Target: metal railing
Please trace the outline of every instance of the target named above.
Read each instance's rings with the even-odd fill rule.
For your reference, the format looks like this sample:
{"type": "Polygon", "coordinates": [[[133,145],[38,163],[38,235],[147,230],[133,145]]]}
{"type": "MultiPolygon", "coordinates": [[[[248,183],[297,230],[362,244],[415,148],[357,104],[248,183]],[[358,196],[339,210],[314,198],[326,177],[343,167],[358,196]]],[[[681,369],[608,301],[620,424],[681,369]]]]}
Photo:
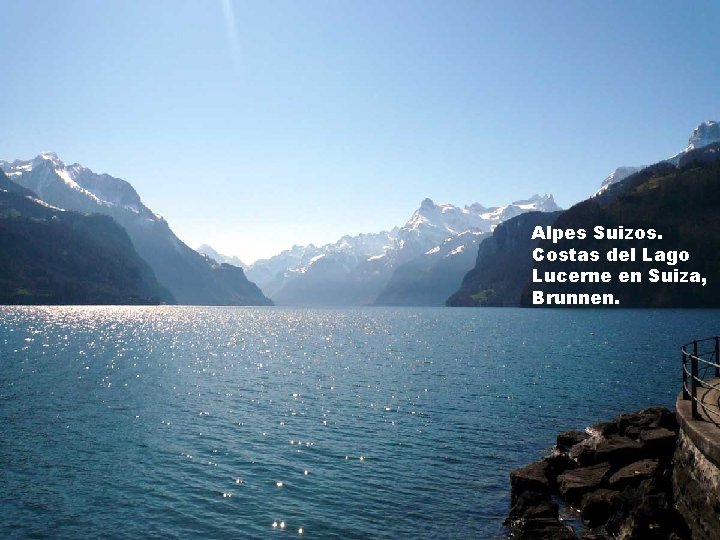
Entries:
{"type": "Polygon", "coordinates": [[[702,419],[698,409],[700,407],[708,420],[720,425],[720,381],[709,382],[708,379],[720,378],[720,336],[716,336],[699,340],[695,340],[682,346],[682,388],[684,400],[691,400],[692,419],[702,419]],[[711,408],[709,402],[710,398],[715,401],[711,408]]]}

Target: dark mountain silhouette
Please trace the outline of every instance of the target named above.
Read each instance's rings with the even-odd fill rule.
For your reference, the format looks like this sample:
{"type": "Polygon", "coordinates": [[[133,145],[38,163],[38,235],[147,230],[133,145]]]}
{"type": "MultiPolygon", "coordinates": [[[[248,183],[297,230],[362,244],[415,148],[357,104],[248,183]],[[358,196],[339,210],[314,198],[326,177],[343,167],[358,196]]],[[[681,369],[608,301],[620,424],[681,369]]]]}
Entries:
{"type": "Polygon", "coordinates": [[[720,144],[716,143],[702,148],[688,151],[679,158],[677,167],[667,162],[656,164],[630,176],[600,195],[577,204],[558,217],[553,226],[557,228],[587,229],[589,237],[584,241],[562,240],[555,244],[543,239],[537,245],[543,249],[559,251],[573,248],[600,252],[600,260],[596,262],[535,262],[538,271],[610,271],[614,279],[609,283],[526,283],[521,301],[521,305],[532,306],[532,290],[541,290],[545,293],[612,293],[620,302],[619,307],[720,307],[720,144]],[[593,239],[592,230],[597,225],[612,228],[656,229],[662,236],[661,240],[634,239],[610,241],[593,239]],[[653,283],[648,280],[648,272],[651,268],[663,272],[698,272],[708,280],[705,286],[691,283],[653,283]],[[656,261],[645,262],[640,259],[644,247],[652,257],[658,251],[688,251],[690,260],[672,265],[656,261]],[[627,251],[635,247],[636,261],[607,262],[605,255],[610,248],[627,251]],[[615,277],[622,271],[641,273],[642,281],[638,283],[622,283],[615,277]]]}
{"type": "Polygon", "coordinates": [[[272,305],[253,282],[248,281],[242,269],[218,262],[195,251],[182,242],[173,232],[165,220],[145,206],[130,183],[106,174],[98,174],[78,164],[66,165],[53,153],[44,153],[30,161],[0,162],[0,166],[13,181],[35,192],[43,200],[57,207],[82,212],[109,215],[125,228],[137,251],[148,263],[163,286],[167,287],[179,303],[201,305],[272,305]]]}
{"type": "Polygon", "coordinates": [[[34,193],[13,182],[0,170],[0,256],[0,304],[154,304],[174,301],[172,295],[158,283],[153,271],[137,253],[125,230],[109,217],[100,215],[86,215],[53,207],[38,199],[34,193]]]}

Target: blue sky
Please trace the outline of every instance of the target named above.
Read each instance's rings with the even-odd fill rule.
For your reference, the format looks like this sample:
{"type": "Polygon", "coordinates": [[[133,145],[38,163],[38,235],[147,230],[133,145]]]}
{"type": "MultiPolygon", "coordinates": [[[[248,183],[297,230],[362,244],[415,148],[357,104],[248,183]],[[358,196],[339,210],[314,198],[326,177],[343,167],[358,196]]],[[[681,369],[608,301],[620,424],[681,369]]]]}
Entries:
{"type": "Polygon", "coordinates": [[[705,119],[720,119],[720,6],[717,2],[605,1],[301,1],[45,1],[3,0],[0,21],[0,159],[30,158],[45,150],[56,151],[62,159],[130,180],[150,208],[166,217],[174,231],[192,247],[204,242],[247,260],[270,255],[293,244],[327,243],[346,233],[372,232],[403,224],[424,197],[456,204],[502,204],[537,193],[552,192],[563,207],[591,195],[615,166],[651,163],[681,150],[694,126],[705,119]]]}

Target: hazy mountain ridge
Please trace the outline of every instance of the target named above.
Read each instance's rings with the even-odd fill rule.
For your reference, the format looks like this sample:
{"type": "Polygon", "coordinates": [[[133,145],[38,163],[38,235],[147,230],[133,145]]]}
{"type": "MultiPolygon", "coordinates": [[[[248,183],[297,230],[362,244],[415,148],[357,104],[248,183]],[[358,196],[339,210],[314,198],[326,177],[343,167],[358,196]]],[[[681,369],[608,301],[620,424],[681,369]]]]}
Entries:
{"type": "Polygon", "coordinates": [[[478,203],[463,207],[446,204],[437,204],[426,198],[403,226],[378,233],[343,237],[334,243],[321,246],[295,246],[271,258],[253,263],[247,270],[248,276],[259,284],[267,294],[279,304],[294,305],[364,305],[369,304],[426,305],[432,297],[431,305],[441,305],[453,288],[448,289],[447,280],[455,280],[455,288],[464,273],[471,267],[474,256],[469,257],[466,250],[475,251],[481,233],[487,233],[504,220],[516,215],[533,210],[554,210],[558,208],[551,195],[535,196],[503,206],[486,207],[478,203]],[[404,268],[399,276],[394,277],[395,270],[417,258],[416,269],[423,269],[423,273],[416,276],[430,290],[423,294],[408,268],[404,268]],[[459,238],[448,250],[448,239],[459,238]],[[458,258],[453,262],[441,262],[444,258],[458,258]],[[442,257],[435,256],[434,248],[442,252],[442,257]]]}
{"type": "Polygon", "coordinates": [[[406,306],[413,305],[424,306],[443,305],[447,297],[455,291],[467,270],[473,267],[479,245],[492,233],[482,232],[466,231],[443,242],[425,253],[397,266],[394,270],[390,279],[376,299],[374,304],[392,306],[402,305],[406,306]]]}
{"type": "Polygon", "coordinates": [[[247,266],[242,260],[235,256],[228,256],[220,253],[211,246],[206,244],[203,244],[195,250],[202,255],[208,256],[217,263],[223,263],[232,265],[241,268],[245,270],[247,266]]]}
{"type": "Polygon", "coordinates": [[[54,206],[82,212],[109,215],[125,228],[138,252],[149,264],[161,284],[168,288],[178,302],[184,304],[219,305],[267,305],[271,303],[254,284],[247,280],[242,270],[226,264],[218,264],[194,251],[182,242],[171,230],[165,220],[145,206],[132,186],[126,181],[104,174],[97,174],[87,168],[77,164],[67,166],[53,153],[44,153],[31,160],[0,161],[0,167],[15,182],[37,193],[41,199],[54,206]]]}
{"type": "MultiPolygon", "coordinates": [[[[322,274],[323,271],[329,272],[329,279],[340,279],[341,282],[343,279],[350,279],[349,275],[361,263],[382,257],[396,245],[397,228],[377,233],[363,233],[355,236],[345,235],[336,242],[318,247],[312,244],[301,246],[296,245],[268,259],[259,260],[248,267],[247,274],[249,278],[259,284],[267,295],[277,301],[277,295],[285,298],[284,287],[289,287],[288,295],[292,296],[291,303],[301,302],[300,303],[314,304],[318,302],[314,298],[305,298],[313,292],[299,293],[298,299],[294,297],[293,288],[301,284],[289,285],[297,280],[310,282],[316,279],[316,274],[322,274]],[[340,274],[347,276],[342,279],[339,278],[340,274]]],[[[320,296],[326,296],[326,291],[321,293],[320,296]]],[[[317,277],[321,282],[322,277],[319,275],[317,277]]],[[[301,286],[301,290],[309,285],[301,286]]],[[[322,288],[321,283],[318,283],[318,287],[322,288]]]]}
{"type": "Polygon", "coordinates": [[[97,214],[87,215],[54,207],[39,199],[35,193],[13,182],[0,170],[0,244],[4,247],[0,252],[0,304],[141,304],[174,303],[172,295],[158,284],[156,277],[145,261],[139,256],[126,232],[110,217],[97,214]]]}

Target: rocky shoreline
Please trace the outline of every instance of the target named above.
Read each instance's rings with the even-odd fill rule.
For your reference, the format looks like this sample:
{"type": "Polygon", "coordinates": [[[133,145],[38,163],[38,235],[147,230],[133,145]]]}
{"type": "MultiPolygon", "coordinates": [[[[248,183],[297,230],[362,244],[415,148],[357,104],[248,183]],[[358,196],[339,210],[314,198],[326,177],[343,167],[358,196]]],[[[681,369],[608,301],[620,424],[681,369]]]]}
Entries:
{"type": "Polygon", "coordinates": [[[583,431],[569,431],[559,434],[551,454],[539,461],[513,471],[510,475],[511,485],[511,509],[505,524],[511,529],[512,537],[524,540],[545,539],[568,540],[578,538],[589,540],[622,539],[690,539],[689,528],[676,508],[672,482],[673,460],[679,429],[675,414],[664,407],[653,407],[616,417],[613,421],[597,424],[583,431]],[[583,525],[577,530],[559,517],[561,507],[579,510],[583,525]]]}

